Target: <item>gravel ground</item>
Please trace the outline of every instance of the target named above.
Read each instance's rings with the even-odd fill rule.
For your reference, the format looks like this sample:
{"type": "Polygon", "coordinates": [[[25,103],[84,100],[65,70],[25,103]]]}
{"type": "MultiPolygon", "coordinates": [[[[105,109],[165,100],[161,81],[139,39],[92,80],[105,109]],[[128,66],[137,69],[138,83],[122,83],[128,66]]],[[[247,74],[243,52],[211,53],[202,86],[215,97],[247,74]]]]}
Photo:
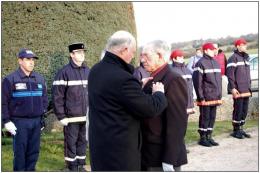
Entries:
{"type": "MultiPolygon", "coordinates": [[[[203,147],[197,144],[192,144],[187,146],[190,152],[188,155],[188,164],[182,166],[182,171],[259,171],[258,162],[259,155],[258,144],[259,139],[258,136],[258,128],[252,128],[244,130],[251,135],[251,138],[239,139],[234,138],[229,135],[231,134],[223,134],[214,138],[220,145],[215,147],[203,147]]],[[[86,167],[88,171],[92,170],[88,164],[86,167]]]]}
{"type": "Polygon", "coordinates": [[[220,145],[215,147],[204,147],[197,144],[193,144],[186,146],[191,151],[188,155],[188,164],[182,166],[182,171],[259,171],[259,159],[258,161],[259,156],[258,143],[259,139],[258,134],[258,128],[253,128],[244,130],[251,135],[251,138],[239,139],[234,138],[227,134],[223,134],[214,138],[220,145]]]}

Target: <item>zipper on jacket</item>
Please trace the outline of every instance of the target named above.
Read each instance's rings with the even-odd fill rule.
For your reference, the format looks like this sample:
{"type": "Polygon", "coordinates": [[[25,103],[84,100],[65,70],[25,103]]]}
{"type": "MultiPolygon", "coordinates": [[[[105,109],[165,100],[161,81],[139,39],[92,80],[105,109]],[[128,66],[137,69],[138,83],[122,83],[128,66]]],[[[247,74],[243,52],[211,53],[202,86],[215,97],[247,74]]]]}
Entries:
{"type": "MultiPolygon", "coordinates": [[[[32,88],[30,78],[30,76],[28,76],[29,90],[31,94],[32,92],[32,88]]],[[[31,100],[31,113],[33,113],[33,96],[32,95],[30,96],[31,100]]]]}
{"type": "MultiPolygon", "coordinates": [[[[215,70],[214,72],[215,80],[217,85],[217,89],[220,95],[222,95],[222,93],[220,94],[219,86],[218,83],[217,79],[216,75],[217,77],[215,70]]],[[[213,65],[213,57],[210,61],[213,69],[215,69],[215,67],[213,65]]],[[[222,81],[221,80],[221,82],[222,82],[222,81]]],[[[220,98],[219,97],[219,99],[220,99],[220,98]]]]}
{"type": "Polygon", "coordinates": [[[86,106],[86,96],[84,87],[83,80],[81,73],[81,71],[84,69],[81,67],[79,67],[79,72],[81,81],[83,94],[82,107],[82,114],[87,111],[84,111],[84,109],[86,106]]]}
{"type": "MultiPolygon", "coordinates": [[[[250,82],[249,80],[249,85],[251,85],[251,76],[249,75],[248,74],[247,68],[248,64],[247,66],[244,56],[243,59],[245,66],[245,71],[246,77],[249,77],[250,82]]],[[[249,92],[250,90],[252,88],[249,88],[249,92]]],[[[249,69],[250,69],[250,68],[249,67],[249,69]]],[[[248,82],[248,81],[247,80],[247,82],[248,82]]]]}

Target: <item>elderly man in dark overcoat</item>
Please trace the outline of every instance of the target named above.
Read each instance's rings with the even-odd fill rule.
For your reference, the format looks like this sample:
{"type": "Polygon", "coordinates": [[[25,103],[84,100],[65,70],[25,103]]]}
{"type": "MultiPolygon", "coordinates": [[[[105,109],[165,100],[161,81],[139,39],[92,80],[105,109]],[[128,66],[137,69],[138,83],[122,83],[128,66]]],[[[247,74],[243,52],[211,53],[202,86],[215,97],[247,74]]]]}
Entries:
{"type": "Polygon", "coordinates": [[[142,118],[155,116],[160,114],[167,106],[167,100],[164,94],[164,86],[160,83],[154,83],[152,95],[143,93],[141,83],[133,76],[134,68],[130,63],[136,50],[136,42],[134,37],[129,32],[123,31],[117,31],[109,38],[106,47],[106,52],[104,58],[91,69],[89,76],[89,131],[90,161],[92,171],[141,171],[141,144],[140,121],[142,118]]]}
{"type": "Polygon", "coordinates": [[[147,82],[147,83],[144,87],[144,93],[152,93],[152,89],[151,87],[153,82],[163,82],[165,89],[165,93],[168,103],[167,109],[158,116],[143,120],[142,127],[143,144],[142,149],[142,169],[145,171],[180,171],[182,165],[187,163],[187,154],[184,139],[187,127],[188,115],[186,111],[188,102],[188,93],[186,81],[182,77],[181,75],[173,71],[171,66],[167,64],[170,56],[170,48],[166,42],[158,40],[151,42],[144,46],[142,53],[142,58],[141,60],[146,70],[151,73],[153,80],[147,82]]]}

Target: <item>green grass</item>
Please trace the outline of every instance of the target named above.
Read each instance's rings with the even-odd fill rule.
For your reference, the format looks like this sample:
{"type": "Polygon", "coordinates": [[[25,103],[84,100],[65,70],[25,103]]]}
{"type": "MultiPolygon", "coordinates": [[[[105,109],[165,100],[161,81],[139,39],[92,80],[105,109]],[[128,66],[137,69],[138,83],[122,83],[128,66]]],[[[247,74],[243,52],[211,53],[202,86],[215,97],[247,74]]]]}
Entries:
{"type": "MultiPolygon", "coordinates": [[[[41,147],[39,159],[37,163],[36,170],[39,171],[62,171],[65,165],[64,160],[63,149],[64,151],[63,144],[63,133],[43,133],[41,140],[41,147]]],[[[12,171],[13,163],[12,138],[8,137],[2,137],[2,171],[12,171]]],[[[189,122],[185,140],[187,144],[194,143],[198,141],[199,136],[197,131],[198,127],[198,122],[189,122]]],[[[219,135],[223,133],[230,133],[232,130],[232,126],[230,121],[218,121],[215,123],[213,136],[219,135]]],[[[258,127],[258,120],[248,120],[244,128],[258,127]]],[[[89,154],[87,150],[87,165],[89,165],[89,154]]]]}
{"type": "MultiPolygon", "coordinates": [[[[36,166],[36,170],[39,171],[60,171],[64,170],[65,166],[64,157],[63,150],[64,152],[63,142],[64,136],[63,138],[63,133],[59,132],[60,133],[43,133],[42,135],[41,142],[41,146],[39,159],[36,166]]],[[[12,142],[12,138],[8,137],[2,137],[2,171],[12,171],[13,169],[13,159],[12,142]]],[[[87,158],[86,164],[89,165],[89,161],[88,157],[87,158]]],[[[89,155],[87,149],[87,156],[88,156],[89,155]]]]}

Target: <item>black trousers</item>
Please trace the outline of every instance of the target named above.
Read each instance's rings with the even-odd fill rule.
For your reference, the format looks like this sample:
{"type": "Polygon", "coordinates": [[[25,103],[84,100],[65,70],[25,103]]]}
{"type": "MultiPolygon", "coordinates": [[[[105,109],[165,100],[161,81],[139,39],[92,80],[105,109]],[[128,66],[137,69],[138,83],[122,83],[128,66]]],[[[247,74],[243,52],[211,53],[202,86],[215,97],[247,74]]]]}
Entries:
{"type": "Polygon", "coordinates": [[[216,110],[217,106],[200,106],[199,108],[200,112],[199,123],[199,131],[205,131],[203,132],[212,131],[213,129],[216,117],[216,110]]]}
{"type": "Polygon", "coordinates": [[[247,115],[248,110],[249,98],[250,97],[248,97],[244,98],[233,99],[234,101],[233,108],[233,112],[232,123],[234,127],[241,126],[243,126],[245,124],[245,120],[247,115]]]}
{"type": "Polygon", "coordinates": [[[86,124],[85,122],[81,122],[79,123],[69,123],[67,127],[66,125],[64,128],[64,150],[65,160],[69,168],[75,166],[81,165],[85,165],[86,163],[86,151],[87,147],[86,134],[86,124]]]}

